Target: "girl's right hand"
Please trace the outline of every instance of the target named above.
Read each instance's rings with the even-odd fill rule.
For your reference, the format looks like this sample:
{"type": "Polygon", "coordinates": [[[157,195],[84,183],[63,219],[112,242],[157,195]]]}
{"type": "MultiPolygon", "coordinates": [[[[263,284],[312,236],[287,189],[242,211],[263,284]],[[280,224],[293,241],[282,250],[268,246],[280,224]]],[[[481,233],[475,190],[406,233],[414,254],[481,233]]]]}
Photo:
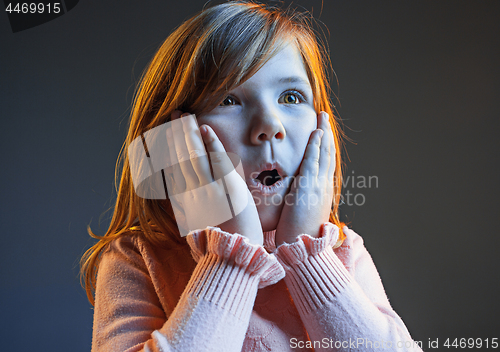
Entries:
{"type": "Polygon", "coordinates": [[[167,186],[177,222],[185,220],[188,230],[193,230],[210,226],[218,226],[224,231],[231,233],[238,233],[248,238],[250,243],[262,245],[263,241],[262,229],[257,210],[252,197],[245,182],[243,173],[238,174],[222,143],[211,127],[205,124],[198,128],[195,116],[176,111],[172,113],[172,128],[167,128],[167,138],[170,160],[179,160],[172,168],[167,186]],[[175,209],[176,205],[181,207],[185,219],[178,219],[179,209],[175,209]]]}

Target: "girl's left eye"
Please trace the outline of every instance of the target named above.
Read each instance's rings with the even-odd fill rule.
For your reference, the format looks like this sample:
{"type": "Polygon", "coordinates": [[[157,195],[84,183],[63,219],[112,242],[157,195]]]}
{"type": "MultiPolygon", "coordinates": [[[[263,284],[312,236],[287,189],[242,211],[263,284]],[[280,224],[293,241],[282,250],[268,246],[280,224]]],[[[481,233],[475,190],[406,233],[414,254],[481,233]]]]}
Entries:
{"type": "Polygon", "coordinates": [[[228,96],[218,105],[221,106],[226,106],[235,105],[236,103],[236,102],[235,98],[231,97],[232,96],[228,96]]]}
{"type": "Polygon", "coordinates": [[[280,98],[281,102],[285,104],[298,104],[302,102],[303,100],[299,93],[295,92],[285,92],[280,98]]]}

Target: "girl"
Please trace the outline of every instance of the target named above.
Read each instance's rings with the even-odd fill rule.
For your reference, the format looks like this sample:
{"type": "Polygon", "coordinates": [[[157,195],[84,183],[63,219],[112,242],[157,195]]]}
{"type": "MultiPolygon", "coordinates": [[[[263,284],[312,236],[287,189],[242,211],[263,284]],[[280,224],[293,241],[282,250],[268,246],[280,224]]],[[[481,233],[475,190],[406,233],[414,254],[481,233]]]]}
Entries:
{"type": "MultiPolygon", "coordinates": [[[[191,231],[186,238],[181,235],[176,219],[178,202],[171,191],[166,200],[138,196],[138,185],[133,182],[135,164],[125,152],[117,203],[109,229],[99,240],[82,258],[82,271],[89,300],[95,305],[92,351],[343,351],[352,350],[421,351],[411,338],[404,324],[389,304],[376,269],[359,236],[338,220],[341,179],[340,131],[332,112],[323,54],[305,15],[249,2],[230,2],[206,9],[183,24],[166,39],[145,71],[135,98],[125,150],[138,140],[151,147],[148,131],[169,122],[173,127],[166,132],[170,155],[178,158],[181,165],[162,174],[163,180],[171,180],[184,191],[200,189],[233,169],[225,153],[235,153],[241,160],[243,182],[229,181],[225,188],[252,193],[254,202],[228,220],[191,231]],[[208,152],[210,159],[199,157],[208,152]]],[[[202,204],[191,202],[200,216],[221,204],[208,204],[210,197],[202,204]]],[[[152,148],[145,153],[152,160],[159,150],[152,148]]]]}

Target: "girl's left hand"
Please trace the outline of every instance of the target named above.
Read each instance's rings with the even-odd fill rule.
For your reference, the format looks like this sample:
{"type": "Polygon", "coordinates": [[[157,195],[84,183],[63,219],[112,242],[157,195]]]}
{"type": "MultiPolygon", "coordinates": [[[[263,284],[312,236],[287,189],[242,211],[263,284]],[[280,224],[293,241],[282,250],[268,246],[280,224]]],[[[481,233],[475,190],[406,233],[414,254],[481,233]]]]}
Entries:
{"type": "Polygon", "coordinates": [[[318,116],[318,128],[312,132],[300,167],[299,174],[296,176],[289,192],[285,197],[285,201],[276,231],[276,245],[295,242],[298,236],[302,234],[308,234],[314,237],[318,237],[321,224],[328,222],[333,199],[333,177],[335,169],[335,147],[333,134],[327,112],[321,112],[318,116]]]}

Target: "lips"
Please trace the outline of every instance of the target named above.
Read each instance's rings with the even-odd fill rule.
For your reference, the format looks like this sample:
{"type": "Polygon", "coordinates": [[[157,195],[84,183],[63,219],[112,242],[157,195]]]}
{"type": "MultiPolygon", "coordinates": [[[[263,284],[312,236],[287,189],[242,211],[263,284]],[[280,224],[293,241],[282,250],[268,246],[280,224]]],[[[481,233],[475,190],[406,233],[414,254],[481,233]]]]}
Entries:
{"type": "Polygon", "coordinates": [[[272,169],[274,170],[266,170],[261,172],[256,178],[259,182],[266,186],[270,186],[274,184],[281,179],[281,177],[276,169],[272,169]]]}
{"type": "Polygon", "coordinates": [[[277,193],[281,191],[283,187],[287,187],[287,182],[283,182],[288,179],[288,178],[278,162],[264,162],[258,169],[254,171],[250,174],[250,178],[248,183],[249,187],[265,195],[271,195],[277,193]]]}
{"type": "Polygon", "coordinates": [[[250,177],[260,183],[265,184],[272,184],[276,182],[281,178],[285,178],[286,174],[283,170],[281,166],[278,162],[262,162],[258,168],[251,172],[250,177]]]}

